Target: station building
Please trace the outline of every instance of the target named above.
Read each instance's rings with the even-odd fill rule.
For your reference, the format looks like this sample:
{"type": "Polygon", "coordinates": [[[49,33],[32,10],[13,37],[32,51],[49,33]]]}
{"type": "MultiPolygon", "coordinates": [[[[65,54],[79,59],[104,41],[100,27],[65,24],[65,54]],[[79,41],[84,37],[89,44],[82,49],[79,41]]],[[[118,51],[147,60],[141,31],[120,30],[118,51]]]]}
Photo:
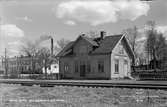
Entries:
{"type": "Polygon", "coordinates": [[[124,34],[115,35],[111,35],[107,36],[105,32],[102,31],[99,37],[95,38],[91,38],[89,37],[84,34],[80,35],[76,40],[71,42],[65,46],[63,50],[56,55],[59,59],[59,72],[61,76],[61,78],[76,79],[106,79],[119,78],[130,77],[131,71],[131,63],[135,56],[129,44],[129,43],[124,34]]]}

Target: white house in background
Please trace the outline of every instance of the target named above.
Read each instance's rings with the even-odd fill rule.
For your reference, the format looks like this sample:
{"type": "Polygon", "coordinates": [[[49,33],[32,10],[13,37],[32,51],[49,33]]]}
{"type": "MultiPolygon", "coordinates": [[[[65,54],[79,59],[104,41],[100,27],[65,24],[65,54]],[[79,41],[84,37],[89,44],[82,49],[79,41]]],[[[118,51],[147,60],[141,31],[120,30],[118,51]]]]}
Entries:
{"type": "MultiPolygon", "coordinates": [[[[55,63],[54,63],[50,65],[51,66],[47,68],[47,74],[58,74],[59,72],[59,65],[55,63]]],[[[45,68],[43,66],[42,71],[44,74],[45,72],[45,68]]]]}

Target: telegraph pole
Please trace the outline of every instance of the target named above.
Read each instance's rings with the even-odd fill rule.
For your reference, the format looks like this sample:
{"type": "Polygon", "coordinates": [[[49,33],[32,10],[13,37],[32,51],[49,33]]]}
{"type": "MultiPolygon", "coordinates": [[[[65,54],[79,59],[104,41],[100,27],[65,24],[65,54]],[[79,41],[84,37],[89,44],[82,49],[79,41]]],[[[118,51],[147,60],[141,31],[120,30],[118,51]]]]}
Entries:
{"type": "Polygon", "coordinates": [[[7,58],[7,51],[5,47],[5,76],[7,77],[8,72],[7,74],[8,70],[7,67],[8,69],[7,58]]]}
{"type": "Polygon", "coordinates": [[[51,36],[51,59],[53,56],[53,38],[51,36]]]}

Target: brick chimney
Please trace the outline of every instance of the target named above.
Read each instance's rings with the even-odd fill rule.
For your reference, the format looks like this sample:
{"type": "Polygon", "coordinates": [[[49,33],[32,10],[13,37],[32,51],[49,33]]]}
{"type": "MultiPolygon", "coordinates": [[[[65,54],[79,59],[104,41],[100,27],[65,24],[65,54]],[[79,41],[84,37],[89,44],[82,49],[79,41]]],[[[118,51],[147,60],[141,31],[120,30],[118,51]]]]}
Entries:
{"type": "Polygon", "coordinates": [[[100,38],[103,39],[104,39],[104,38],[106,34],[106,32],[105,31],[101,31],[100,34],[100,38]]]}

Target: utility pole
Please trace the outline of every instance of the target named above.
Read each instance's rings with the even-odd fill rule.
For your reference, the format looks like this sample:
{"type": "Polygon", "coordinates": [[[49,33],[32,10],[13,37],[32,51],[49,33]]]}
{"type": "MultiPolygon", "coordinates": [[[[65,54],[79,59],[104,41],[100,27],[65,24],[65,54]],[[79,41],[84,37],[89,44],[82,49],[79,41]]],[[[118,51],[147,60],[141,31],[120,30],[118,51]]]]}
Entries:
{"type": "Polygon", "coordinates": [[[54,46],[53,42],[53,38],[51,36],[51,59],[53,56],[53,44],[54,46]]]}
{"type": "Polygon", "coordinates": [[[8,72],[8,68],[7,57],[7,51],[5,47],[5,76],[7,77],[8,72]]]}

